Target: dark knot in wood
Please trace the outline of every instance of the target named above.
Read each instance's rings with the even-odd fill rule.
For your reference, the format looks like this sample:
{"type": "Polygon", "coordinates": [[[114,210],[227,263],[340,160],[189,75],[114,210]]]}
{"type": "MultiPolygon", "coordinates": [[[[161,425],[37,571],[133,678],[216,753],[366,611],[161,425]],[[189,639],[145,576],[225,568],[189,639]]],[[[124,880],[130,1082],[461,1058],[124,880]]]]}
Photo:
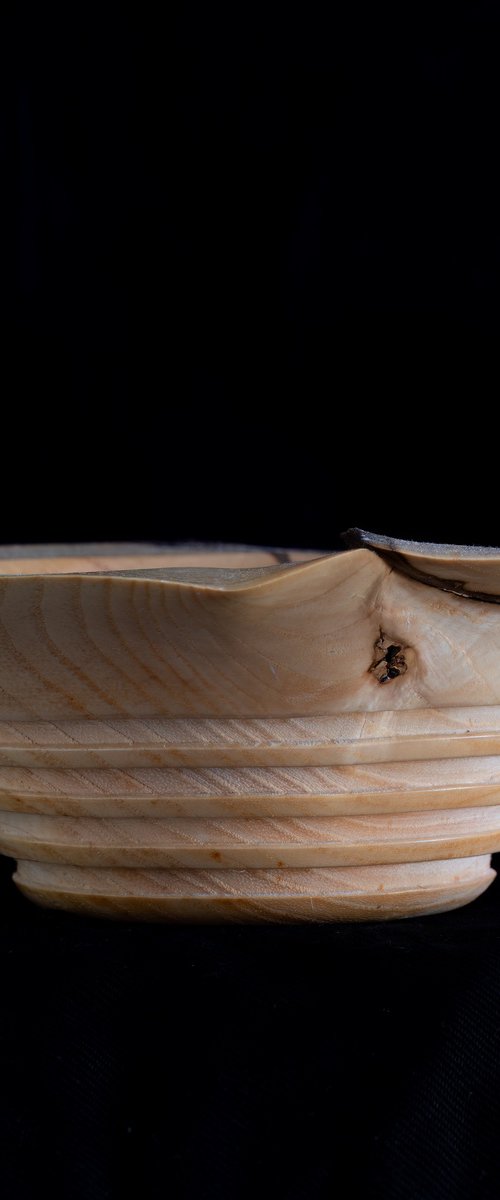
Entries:
{"type": "Polygon", "coordinates": [[[379,636],[374,645],[374,659],[368,670],[374,674],[379,683],[384,684],[407,672],[407,664],[404,653],[405,647],[391,640],[381,628],[379,636]]]}

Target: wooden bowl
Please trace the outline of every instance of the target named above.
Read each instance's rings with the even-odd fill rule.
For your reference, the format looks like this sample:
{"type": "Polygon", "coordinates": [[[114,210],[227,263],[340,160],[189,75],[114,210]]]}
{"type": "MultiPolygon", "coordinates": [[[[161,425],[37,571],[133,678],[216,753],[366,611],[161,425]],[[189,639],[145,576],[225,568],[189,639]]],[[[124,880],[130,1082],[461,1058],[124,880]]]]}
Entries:
{"type": "Polygon", "coordinates": [[[249,550],[86,547],[0,550],[0,851],[18,859],[15,881],[27,896],[44,905],[109,916],[186,921],[285,921],[389,918],[445,910],[475,899],[494,878],[489,855],[500,847],[500,552],[391,542],[355,532],[352,549],[337,555],[249,550]]]}

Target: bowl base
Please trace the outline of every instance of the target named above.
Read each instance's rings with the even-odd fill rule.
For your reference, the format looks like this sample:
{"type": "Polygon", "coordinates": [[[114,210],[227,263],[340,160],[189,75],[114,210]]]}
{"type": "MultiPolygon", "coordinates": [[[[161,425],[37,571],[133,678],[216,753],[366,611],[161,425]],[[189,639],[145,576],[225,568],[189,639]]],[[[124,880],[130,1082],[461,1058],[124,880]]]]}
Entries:
{"type": "Polygon", "coordinates": [[[488,854],[469,858],[377,866],[268,870],[155,870],[75,867],[25,861],[19,863],[14,879],[21,891],[30,899],[43,906],[109,918],[195,923],[284,923],[373,920],[402,918],[449,910],[466,904],[481,894],[496,877],[488,854]]]}

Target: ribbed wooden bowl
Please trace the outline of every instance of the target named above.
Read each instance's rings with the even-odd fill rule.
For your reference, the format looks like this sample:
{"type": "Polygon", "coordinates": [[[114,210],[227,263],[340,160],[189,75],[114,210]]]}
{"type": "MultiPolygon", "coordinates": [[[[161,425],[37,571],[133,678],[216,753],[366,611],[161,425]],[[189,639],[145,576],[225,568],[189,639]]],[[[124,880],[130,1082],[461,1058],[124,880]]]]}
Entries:
{"type": "Polygon", "coordinates": [[[0,851],[19,860],[14,879],[25,894],[41,904],[102,915],[180,921],[282,921],[387,918],[445,910],[475,899],[491,882],[490,853],[500,848],[500,553],[396,543],[357,534],[357,547],[339,555],[261,551],[77,548],[61,553],[0,550],[0,851]]]}

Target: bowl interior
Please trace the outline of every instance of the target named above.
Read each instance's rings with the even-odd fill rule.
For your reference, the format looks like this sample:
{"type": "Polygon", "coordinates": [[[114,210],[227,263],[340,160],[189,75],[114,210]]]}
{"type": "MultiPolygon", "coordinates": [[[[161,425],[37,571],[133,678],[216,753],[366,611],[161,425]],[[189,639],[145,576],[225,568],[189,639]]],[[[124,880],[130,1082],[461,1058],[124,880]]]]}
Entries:
{"type": "Polygon", "coordinates": [[[89,543],[73,545],[21,545],[0,547],[0,575],[58,574],[169,567],[246,568],[251,567],[274,566],[278,563],[299,562],[318,556],[319,551],[298,550],[277,550],[255,547],[215,545],[166,545],[151,543],[89,543]]]}

